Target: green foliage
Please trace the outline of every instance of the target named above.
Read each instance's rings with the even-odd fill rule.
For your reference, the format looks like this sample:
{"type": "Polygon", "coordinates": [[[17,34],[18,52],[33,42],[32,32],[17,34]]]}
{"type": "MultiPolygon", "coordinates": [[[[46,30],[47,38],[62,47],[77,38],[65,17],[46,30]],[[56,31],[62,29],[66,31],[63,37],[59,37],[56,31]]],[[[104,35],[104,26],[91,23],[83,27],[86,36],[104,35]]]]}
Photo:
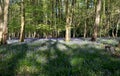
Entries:
{"type": "Polygon", "coordinates": [[[37,28],[38,29],[44,32],[51,32],[53,28],[50,27],[50,25],[43,24],[39,24],[37,28]]]}
{"type": "Polygon", "coordinates": [[[36,29],[36,25],[27,25],[25,26],[26,32],[26,33],[30,32],[34,32],[36,29]]]}
{"type": "MultiPolygon", "coordinates": [[[[65,1],[63,0],[58,1],[58,2],[54,0],[47,0],[49,1],[43,0],[39,1],[39,0],[34,1],[30,0],[25,0],[25,24],[26,26],[25,31],[27,35],[29,31],[32,35],[33,30],[34,32],[38,32],[41,36],[42,35],[44,34],[44,32],[48,32],[53,35],[54,35],[59,32],[61,33],[65,32],[66,18],[66,8],[65,1]],[[38,31],[39,29],[39,32],[38,31]]],[[[93,31],[94,24],[95,18],[95,9],[97,0],[91,0],[86,2],[85,0],[70,0],[72,1],[68,1],[70,6],[73,6],[70,8],[70,12],[72,12],[71,16],[72,18],[72,34],[74,30],[75,32],[76,37],[79,37],[84,35],[85,24],[86,22],[87,28],[87,37],[89,37],[92,35],[93,31]]],[[[98,26],[98,36],[106,36],[107,34],[109,35],[113,32],[108,32],[112,30],[116,31],[116,26],[118,22],[119,16],[120,1],[118,0],[113,1],[115,2],[111,2],[110,0],[106,0],[102,2],[102,8],[100,13],[101,17],[100,17],[101,19],[100,26],[98,26]],[[108,26],[109,24],[109,28],[108,26]]],[[[10,33],[16,32],[17,29],[17,32],[20,28],[20,1],[18,0],[14,0],[16,1],[11,2],[9,9],[9,27],[8,25],[10,33]]],[[[58,38],[59,37],[63,37],[65,35],[59,34],[58,38]]],[[[120,29],[120,27],[118,27],[118,32],[120,29]]]]}

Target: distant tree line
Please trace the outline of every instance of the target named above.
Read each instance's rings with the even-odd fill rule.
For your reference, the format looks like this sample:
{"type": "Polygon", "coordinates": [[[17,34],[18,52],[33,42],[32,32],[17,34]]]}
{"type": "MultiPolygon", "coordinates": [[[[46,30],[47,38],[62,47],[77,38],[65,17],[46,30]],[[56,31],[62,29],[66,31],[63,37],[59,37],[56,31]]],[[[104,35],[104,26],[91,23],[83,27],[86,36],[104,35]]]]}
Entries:
{"type": "Polygon", "coordinates": [[[81,37],[85,37],[83,38],[90,37],[92,38],[90,39],[96,40],[98,36],[99,37],[116,37],[120,36],[120,26],[119,28],[120,22],[120,0],[74,0],[0,0],[0,42],[3,44],[5,44],[7,37],[16,38],[20,38],[21,43],[23,40],[24,42],[24,38],[50,38],[48,37],[57,38],[65,38],[66,41],[70,41],[70,38],[81,37]]]}

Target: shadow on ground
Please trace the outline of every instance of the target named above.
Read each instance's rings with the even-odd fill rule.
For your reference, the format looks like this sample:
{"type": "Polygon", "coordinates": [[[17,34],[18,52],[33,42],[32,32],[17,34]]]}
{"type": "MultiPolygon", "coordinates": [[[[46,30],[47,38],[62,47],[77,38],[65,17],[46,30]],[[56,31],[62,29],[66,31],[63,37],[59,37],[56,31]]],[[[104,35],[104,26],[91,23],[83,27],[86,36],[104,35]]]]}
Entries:
{"type": "Polygon", "coordinates": [[[120,74],[120,68],[119,63],[120,65],[120,60],[119,58],[115,58],[110,55],[103,50],[105,49],[100,49],[88,47],[88,45],[79,45],[75,44],[73,45],[69,45],[62,43],[61,43],[58,41],[47,40],[46,42],[36,44],[32,44],[32,42],[29,44],[13,44],[4,46],[0,46],[0,75],[3,76],[20,76],[18,75],[27,76],[119,76],[120,74]]]}
{"type": "Polygon", "coordinates": [[[25,56],[28,46],[25,44],[19,45],[21,44],[14,44],[12,45],[13,44],[9,45],[0,46],[0,76],[13,76],[16,72],[16,67],[20,59],[23,59],[25,56]]]}

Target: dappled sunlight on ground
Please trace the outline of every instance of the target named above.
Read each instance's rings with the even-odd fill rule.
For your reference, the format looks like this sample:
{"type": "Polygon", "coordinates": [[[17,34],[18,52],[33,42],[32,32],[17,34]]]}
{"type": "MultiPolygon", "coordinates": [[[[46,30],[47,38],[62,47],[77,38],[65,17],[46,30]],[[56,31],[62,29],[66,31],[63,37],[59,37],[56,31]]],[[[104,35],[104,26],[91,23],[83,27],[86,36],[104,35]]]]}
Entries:
{"type": "Polygon", "coordinates": [[[91,42],[88,40],[81,40],[77,39],[70,41],[72,42],[67,42],[67,43],[62,40],[58,41],[58,40],[47,39],[45,40],[41,40],[35,39],[37,40],[31,40],[25,43],[19,44],[21,43],[12,43],[7,45],[1,46],[0,47],[0,76],[17,76],[21,75],[28,76],[119,76],[120,74],[120,68],[119,63],[120,65],[120,60],[119,58],[115,58],[113,57],[105,51],[102,41],[98,40],[100,42],[91,42]]]}

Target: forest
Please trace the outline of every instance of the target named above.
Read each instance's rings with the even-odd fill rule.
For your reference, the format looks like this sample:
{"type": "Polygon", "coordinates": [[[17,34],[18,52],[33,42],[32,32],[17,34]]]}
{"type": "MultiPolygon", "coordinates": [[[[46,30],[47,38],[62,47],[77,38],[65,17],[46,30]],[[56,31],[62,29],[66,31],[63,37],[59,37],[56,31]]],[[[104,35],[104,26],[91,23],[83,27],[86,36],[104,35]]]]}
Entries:
{"type": "Polygon", "coordinates": [[[119,67],[120,61],[120,0],[0,0],[0,76],[120,76],[120,65],[119,67]]]}

